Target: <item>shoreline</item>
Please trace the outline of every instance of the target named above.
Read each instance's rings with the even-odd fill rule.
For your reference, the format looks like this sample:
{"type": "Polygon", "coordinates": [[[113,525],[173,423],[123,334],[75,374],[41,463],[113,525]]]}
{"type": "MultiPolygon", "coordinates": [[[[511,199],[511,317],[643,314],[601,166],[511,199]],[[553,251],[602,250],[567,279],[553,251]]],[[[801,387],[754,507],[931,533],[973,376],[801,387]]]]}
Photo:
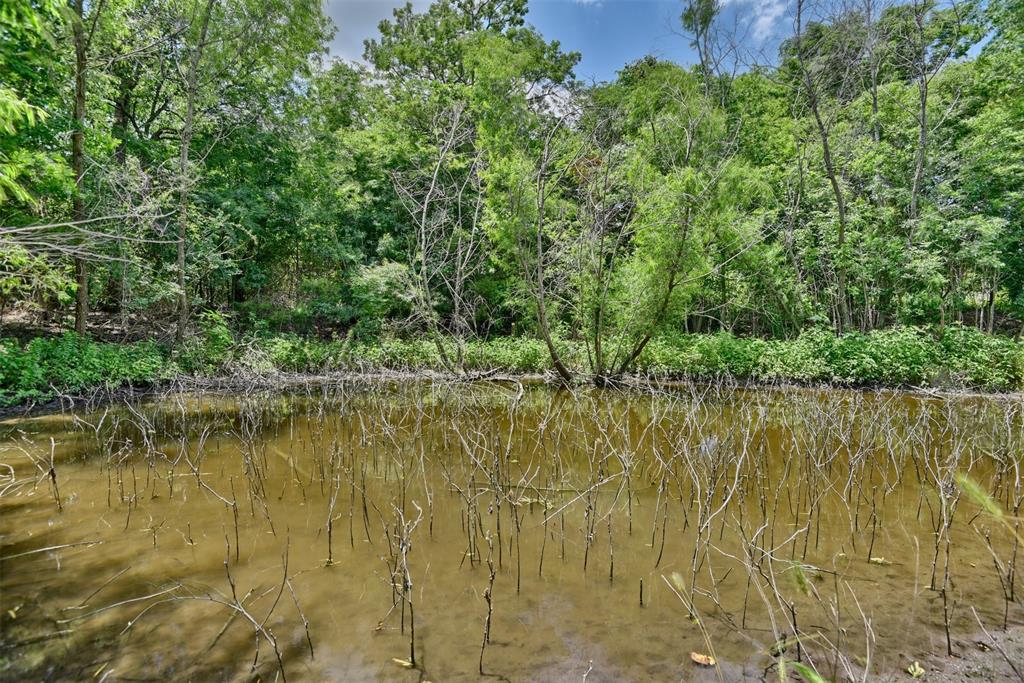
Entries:
{"type": "Polygon", "coordinates": [[[0,422],[39,417],[75,410],[80,403],[92,408],[124,400],[157,397],[168,393],[227,394],[255,391],[291,391],[302,388],[330,386],[345,383],[404,382],[431,382],[451,384],[467,384],[508,383],[525,386],[546,386],[554,389],[622,391],[646,391],[697,386],[722,385],[738,391],[836,391],[866,394],[889,394],[926,399],[949,399],[1024,400],[1024,391],[998,392],[959,387],[906,386],[879,384],[856,385],[815,381],[775,380],[736,377],[729,375],[714,377],[667,375],[662,376],[631,374],[601,388],[582,376],[575,384],[567,385],[554,372],[538,373],[512,373],[496,370],[461,374],[430,369],[411,369],[401,370],[379,367],[360,370],[345,370],[326,372],[291,372],[285,371],[257,372],[248,370],[209,375],[182,375],[152,382],[125,383],[115,387],[98,386],[85,393],[62,393],[44,402],[25,402],[0,408],[0,422]]]}
{"type": "MultiPolygon", "coordinates": [[[[1001,681],[1024,680],[1020,676],[1024,671],[1024,623],[1011,623],[1005,631],[997,628],[989,628],[987,633],[979,631],[966,638],[953,637],[957,650],[951,658],[942,652],[931,652],[908,654],[908,663],[916,660],[926,672],[918,679],[932,683],[958,683],[966,680],[989,681],[1001,681]]],[[[899,683],[913,679],[903,670],[899,673],[887,674],[878,678],[878,683],[899,683]]]]}

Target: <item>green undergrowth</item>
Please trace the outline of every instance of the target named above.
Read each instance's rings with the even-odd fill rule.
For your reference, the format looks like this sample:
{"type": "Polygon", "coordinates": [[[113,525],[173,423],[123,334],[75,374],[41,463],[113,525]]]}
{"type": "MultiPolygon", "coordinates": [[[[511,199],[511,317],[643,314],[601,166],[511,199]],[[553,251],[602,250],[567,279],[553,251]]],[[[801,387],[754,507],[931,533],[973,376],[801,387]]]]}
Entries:
{"type": "MultiPolygon", "coordinates": [[[[667,335],[652,339],[634,365],[633,373],[668,377],[709,379],[718,377],[856,386],[911,386],[932,385],[1010,391],[1024,387],[1024,343],[1005,337],[985,335],[972,328],[948,327],[938,336],[922,328],[907,327],[838,336],[825,329],[808,330],[793,340],[746,338],[723,333],[712,335],[667,335]]],[[[342,341],[322,341],[290,336],[271,338],[261,345],[268,367],[300,372],[383,368],[412,371],[443,368],[436,342],[423,339],[387,339],[374,344],[353,344],[342,341]]],[[[552,369],[547,349],[541,340],[526,338],[498,338],[464,343],[463,367],[468,371],[543,372],[552,369]]],[[[588,362],[584,345],[560,339],[555,343],[564,361],[585,375],[588,362]]],[[[455,357],[455,344],[445,343],[449,357],[455,357]]]]}
{"type": "Polygon", "coordinates": [[[178,373],[178,368],[170,361],[166,350],[151,341],[128,344],[98,343],[73,333],[68,333],[58,337],[34,339],[23,345],[12,339],[0,339],[0,404],[7,406],[52,399],[58,392],[76,393],[104,386],[113,388],[130,383],[150,383],[170,378],[178,373]]]}
{"type": "MultiPolygon", "coordinates": [[[[923,328],[906,327],[837,336],[825,329],[809,329],[793,340],[737,337],[726,333],[711,335],[666,334],[652,340],[633,366],[633,373],[663,377],[705,379],[723,377],[751,380],[834,384],[848,386],[938,386],[1010,392],[1024,388],[1024,342],[981,333],[971,328],[949,325],[939,334],[923,328]]],[[[327,340],[290,335],[235,337],[221,316],[211,313],[201,319],[201,333],[176,350],[150,342],[119,344],[97,342],[71,333],[51,338],[37,338],[23,345],[12,339],[0,339],[0,403],[7,406],[50,399],[59,392],[74,393],[100,387],[153,383],[183,375],[222,375],[275,372],[318,373],[387,370],[414,371],[445,370],[436,342],[426,339],[383,338],[374,342],[327,340]]],[[[468,372],[542,373],[552,368],[545,343],[525,336],[469,341],[462,345],[462,367],[468,372]]],[[[564,360],[586,377],[587,352],[581,342],[562,340],[555,342],[564,360]]],[[[456,344],[444,341],[449,357],[457,357],[456,344]]]]}

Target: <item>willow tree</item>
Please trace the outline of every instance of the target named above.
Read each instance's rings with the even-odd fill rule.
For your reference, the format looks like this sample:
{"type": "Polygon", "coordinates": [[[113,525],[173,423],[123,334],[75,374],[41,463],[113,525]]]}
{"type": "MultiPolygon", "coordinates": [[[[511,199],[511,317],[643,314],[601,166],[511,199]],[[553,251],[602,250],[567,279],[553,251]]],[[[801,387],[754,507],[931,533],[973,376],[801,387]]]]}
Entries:
{"type": "Polygon", "coordinates": [[[616,380],[629,371],[652,339],[671,321],[685,315],[692,292],[723,269],[716,244],[726,240],[742,243],[740,251],[760,244],[759,220],[753,212],[762,189],[735,157],[735,133],[725,113],[698,75],[671,64],[646,59],[625,69],[615,83],[564,100],[524,142],[504,155],[491,204],[496,223],[504,228],[504,241],[522,269],[522,280],[532,300],[538,328],[550,352],[555,370],[568,382],[576,376],[558,350],[557,327],[586,341],[589,379],[600,385],[616,380]]]}
{"type": "MultiPolygon", "coordinates": [[[[646,59],[622,71],[617,82],[595,98],[616,106],[619,134],[602,158],[609,167],[618,166],[619,198],[613,204],[624,235],[614,240],[619,256],[595,263],[590,270],[595,273],[607,268],[609,284],[589,289],[591,301],[582,308],[605,311],[601,317],[588,316],[593,357],[592,374],[598,382],[619,377],[628,372],[653,338],[671,321],[678,321],[695,312],[694,294],[721,276],[731,260],[762,243],[761,221],[756,208],[767,192],[754,173],[736,157],[736,129],[720,104],[719,94],[707,87],[700,76],[678,66],[646,59]],[[599,354],[596,347],[605,338],[612,342],[610,349],[599,354]]],[[[587,239],[604,239],[601,231],[590,228],[587,239]]],[[[601,216],[587,209],[584,216],[601,216]]],[[[585,178],[591,184],[592,173],[585,178]]]]}

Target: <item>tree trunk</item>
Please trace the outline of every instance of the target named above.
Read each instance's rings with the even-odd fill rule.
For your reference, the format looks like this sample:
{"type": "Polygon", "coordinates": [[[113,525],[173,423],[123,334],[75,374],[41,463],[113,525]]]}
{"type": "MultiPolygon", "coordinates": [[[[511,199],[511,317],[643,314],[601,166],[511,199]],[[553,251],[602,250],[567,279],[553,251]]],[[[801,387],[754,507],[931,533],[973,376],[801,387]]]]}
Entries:
{"type": "MultiPolygon", "coordinates": [[[[72,141],[72,168],[75,179],[75,192],[73,200],[72,220],[78,222],[87,219],[82,195],[84,175],[84,136],[86,93],[86,40],[84,22],[84,0],[74,0],[73,37],[75,53],[75,86],[72,141]]],[[[75,313],[75,331],[80,334],[85,334],[88,313],[89,299],[88,287],[89,283],[87,262],[80,256],[74,258],[77,283],[75,313]]]]}
{"type": "Polygon", "coordinates": [[[823,160],[827,176],[835,197],[838,217],[837,254],[835,260],[835,267],[837,278],[837,301],[839,313],[838,330],[841,333],[852,326],[846,295],[845,244],[847,221],[845,198],[834,166],[831,152],[830,135],[820,115],[816,94],[810,96],[812,110],[822,143],[823,160]]]}
{"type": "Polygon", "coordinates": [[[808,70],[805,60],[802,27],[802,19],[804,4],[803,0],[796,2],[796,55],[807,97],[822,144],[823,164],[836,201],[838,218],[837,255],[834,261],[837,278],[837,304],[838,310],[837,331],[841,333],[851,326],[851,318],[846,296],[845,244],[847,220],[845,199],[832,158],[829,128],[822,117],[817,89],[812,75],[808,70]]]}
{"type": "MultiPolygon", "coordinates": [[[[922,188],[926,159],[927,133],[927,111],[928,87],[927,74],[923,73],[918,78],[919,105],[918,120],[918,143],[915,156],[915,166],[910,201],[909,216],[912,220],[917,218],[919,214],[919,196],[922,188]]],[[[913,228],[911,228],[911,243],[913,234],[913,228]]]]}
{"type": "Polygon", "coordinates": [[[129,82],[128,78],[123,75],[118,79],[117,90],[114,101],[112,131],[117,141],[114,154],[116,161],[123,166],[126,161],[126,154],[128,118],[128,112],[133,84],[129,82]]]}
{"type": "Polygon", "coordinates": [[[568,383],[573,382],[573,375],[561,359],[551,336],[546,306],[546,291],[544,263],[543,233],[544,189],[542,180],[538,203],[538,224],[536,232],[536,259],[537,257],[535,291],[538,319],[538,325],[552,361],[552,365],[563,380],[568,383]]]}
{"type": "Polygon", "coordinates": [[[993,334],[995,326],[996,302],[996,293],[998,285],[995,279],[993,279],[992,287],[989,292],[988,307],[987,330],[988,334],[993,334]]]}
{"type": "MultiPolygon", "coordinates": [[[[915,162],[909,209],[909,217],[912,221],[919,217],[919,197],[923,181],[926,159],[927,133],[927,110],[929,75],[929,69],[927,56],[926,19],[928,8],[927,3],[914,1],[913,5],[914,19],[917,31],[917,52],[914,57],[917,68],[918,106],[918,142],[915,154],[915,162]]],[[[908,244],[912,243],[915,226],[911,224],[908,236],[908,244]]]]}
{"type": "Polygon", "coordinates": [[[204,48],[213,7],[217,0],[207,0],[197,44],[191,58],[186,79],[186,108],[181,135],[180,144],[179,170],[181,175],[179,194],[177,253],[178,319],[175,340],[178,345],[183,341],[188,321],[188,300],[185,277],[188,212],[191,184],[189,161],[190,146],[193,134],[197,92],[198,71],[204,48]]]}
{"type": "MultiPolygon", "coordinates": [[[[539,330],[547,348],[554,368],[565,383],[573,382],[573,374],[563,362],[553,342],[547,315],[546,298],[545,250],[543,240],[545,222],[546,190],[546,176],[550,159],[552,139],[560,126],[561,122],[553,127],[546,139],[539,168],[537,172],[537,216],[535,228],[534,255],[537,260],[535,270],[534,295],[537,311],[539,330]]],[[[527,257],[523,257],[523,273],[528,277],[527,257]]]]}

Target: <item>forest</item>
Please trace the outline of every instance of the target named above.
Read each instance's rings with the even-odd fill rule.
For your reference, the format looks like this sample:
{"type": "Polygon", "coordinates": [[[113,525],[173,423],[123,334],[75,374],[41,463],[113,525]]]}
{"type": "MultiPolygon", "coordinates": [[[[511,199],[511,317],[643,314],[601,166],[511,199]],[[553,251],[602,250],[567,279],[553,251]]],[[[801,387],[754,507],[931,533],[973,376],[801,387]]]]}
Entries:
{"type": "Polygon", "coordinates": [[[0,368],[3,400],[16,403],[83,387],[237,368],[313,371],[372,367],[425,368],[460,373],[513,370],[602,385],[633,373],[894,385],[948,384],[1002,390],[1024,387],[1024,3],[1019,0],[793,0],[787,37],[773,54],[758,53],[723,16],[719,0],[681,0],[676,29],[699,58],[686,66],[650,56],[623,66],[611,82],[585,83],[573,73],[580,57],[530,27],[526,0],[438,0],[423,11],[401,6],[366,43],[362,62],[331,59],[325,46],[335,30],[318,0],[5,0],[0,11],[0,368]]]}

